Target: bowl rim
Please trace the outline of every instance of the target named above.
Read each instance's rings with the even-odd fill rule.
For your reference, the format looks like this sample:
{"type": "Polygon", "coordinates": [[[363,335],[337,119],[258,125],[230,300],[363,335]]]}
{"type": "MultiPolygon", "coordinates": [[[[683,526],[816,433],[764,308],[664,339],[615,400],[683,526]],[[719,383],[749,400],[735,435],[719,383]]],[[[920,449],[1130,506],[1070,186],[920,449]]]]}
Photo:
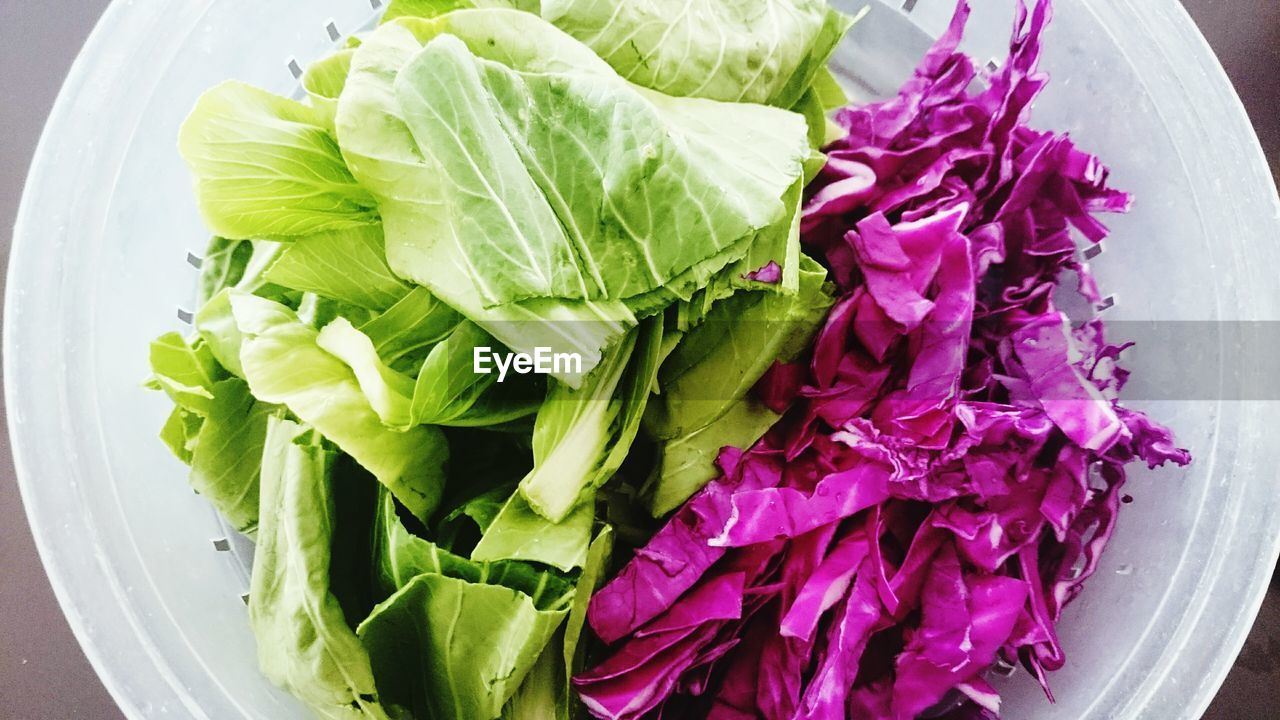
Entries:
{"type": "MultiPolygon", "coordinates": [[[[103,109],[123,107],[119,99],[106,98],[90,88],[116,86],[113,80],[134,65],[125,61],[99,63],[103,55],[127,59],[141,54],[139,38],[164,18],[181,18],[192,26],[217,0],[168,6],[115,1],[110,4],[85,43],[59,93],[36,149],[15,223],[4,310],[4,390],[9,408],[7,421],[18,484],[39,556],[69,625],[102,682],[127,716],[140,719],[180,707],[196,718],[207,715],[166,671],[164,659],[134,629],[138,622],[106,564],[95,558],[92,533],[68,541],[56,531],[58,519],[46,505],[49,492],[59,492],[74,501],[81,501],[73,489],[57,486],[67,457],[35,450],[35,437],[48,429],[68,429],[65,376],[59,376],[56,388],[30,384],[23,358],[27,348],[42,348],[58,325],[33,327],[26,317],[57,306],[58,282],[33,288],[21,280],[27,277],[56,277],[56,252],[50,251],[40,200],[52,194],[40,190],[49,184],[50,166],[71,161],[60,155],[59,139],[74,133],[92,133],[96,117],[84,109],[84,97],[99,99],[103,109]],[[148,683],[146,697],[119,660],[125,657],[145,659],[163,682],[148,683]],[[103,589],[110,588],[120,602],[101,602],[103,589]],[[165,697],[155,695],[162,684],[165,697]]],[[[1186,62],[1164,84],[1190,95],[1192,88],[1208,88],[1216,102],[1200,119],[1202,126],[1222,128],[1197,154],[1205,161],[1228,153],[1243,161],[1239,171],[1253,179],[1254,194],[1235,206],[1273,209],[1271,227],[1254,228],[1254,236],[1280,238],[1280,200],[1259,142],[1241,102],[1219,61],[1181,3],[1167,0],[1115,0],[1108,6],[1095,2],[1085,3],[1103,23],[1128,23],[1127,37],[1147,36],[1150,46],[1133,50],[1161,55],[1174,46],[1186,62]]],[[[1241,650],[1264,599],[1280,549],[1280,515],[1266,535],[1251,543],[1258,560],[1242,594],[1214,601],[1211,581],[1197,591],[1205,597],[1178,632],[1192,633],[1206,617],[1228,615],[1234,621],[1196,661],[1200,680],[1182,685],[1180,701],[1190,719],[1204,713],[1241,650]]],[[[1280,425],[1280,408],[1260,403],[1241,413],[1243,423],[1280,425]]],[[[1136,718],[1155,689],[1150,688],[1126,708],[1136,718]]],[[[1186,662],[1186,658],[1161,657],[1163,683],[1173,661],[1186,662]]]]}

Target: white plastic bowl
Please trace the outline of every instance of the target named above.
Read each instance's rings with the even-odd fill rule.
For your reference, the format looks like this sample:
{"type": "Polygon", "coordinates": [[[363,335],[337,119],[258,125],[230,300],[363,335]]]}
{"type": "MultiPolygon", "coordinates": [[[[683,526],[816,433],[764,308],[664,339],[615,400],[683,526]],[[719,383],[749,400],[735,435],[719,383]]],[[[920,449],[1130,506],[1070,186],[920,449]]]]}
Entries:
{"type": "MultiPolygon", "coordinates": [[[[5,373],[10,429],[22,490],[41,555],[72,627],[111,693],[131,718],[304,718],[304,710],[259,675],[242,599],[248,576],[243,553],[216,551],[212,541],[226,535],[210,508],[187,488],[184,469],[156,439],[168,401],[142,389],[148,340],[179,325],[174,308],[190,304],[195,276],[183,258],[206,238],[175,143],[178,126],[202,90],[233,77],[286,94],[297,89],[289,61],[302,66],[334,47],[333,35],[366,27],[379,12],[370,0],[118,2],[103,17],[67,79],[38,150],[17,224],[6,308],[5,373]]],[[[1115,184],[1138,193],[1136,212],[1111,222],[1116,234],[1094,266],[1119,303],[1108,312],[1117,319],[1280,320],[1280,204],[1257,141],[1236,96],[1208,47],[1176,0],[1060,0],[1043,64],[1055,79],[1035,111],[1039,126],[1065,130],[1113,165],[1115,184]]],[[[1186,471],[1134,472],[1133,496],[1101,570],[1062,622],[1069,665],[1053,677],[1059,704],[1050,707],[1024,674],[1005,682],[1007,718],[1076,720],[1199,718],[1230,667],[1257,612],[1279,548],[1280,406],[1261,402],[1201,401],[1151,404],[1197,457],[1186,471]]],[[[952,0],[873,2],[873,9],[836,60],[850,86],[867,95],[891,93],[949,18],[952,0]]],[[[978,2],[965,47],[980,59],[1004,57],[1014,0],[978,2]]]]}

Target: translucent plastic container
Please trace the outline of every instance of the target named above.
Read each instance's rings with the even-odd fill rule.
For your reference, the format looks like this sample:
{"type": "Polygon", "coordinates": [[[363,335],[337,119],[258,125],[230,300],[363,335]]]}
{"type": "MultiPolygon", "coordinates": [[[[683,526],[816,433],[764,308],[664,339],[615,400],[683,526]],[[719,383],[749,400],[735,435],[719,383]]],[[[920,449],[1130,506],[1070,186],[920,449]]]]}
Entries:
{"type": "MultiPolygon", "coordinates": [[[[40,551],[70,623],[110,691],[131,718],[304,718],[303,709],[259,675],[242,597],[247,585],[247,556],[185,482],[185,470],[156,439],[168,401],[142,389],[149,339],[182,326],[174,309],[191,305],[195,272],[184,259],[206,239],[174,141],[180,123],[201,91],[227,78],[242,79],[281,93],[295,92],[297,70],[330,50],[341,36],[372,24],[380,0],[193,0],[139,3],[117,0],[93,34],[61,94],[36,157],[17,226],[6,307],[5,375],[10,427],[23,493],[40,551]]],[[[1226,76],[1176,0],[1060,0],[1043,64],[1055,79],[1035,111],[1038,125],[1064,130],[1113,165],[1115,185],[1137,192],[1139,204],[1131,215],[1113,220],[1114,237],[1093,265],[1117,304],[1107,312],[1116,319],[1280,320],[1280,204],[1256,138],[1226,76]]],[[[1280,405],[1258,402],[1162,402],[1146,408],[1173,427],[1198,460],[1186,470],[1136,471],[1129,492],[1134,495],[1101,570],[1062,622],[1069,665],[1052,677],[1059,703],[1050,706],[1023,674],[1004,681],[1007,717],[1022,720],[1172,720],[1199,717],[1232,663],[1262,600],[1280,540],[1280,436],[1280,405]]],[[[952,0],[873,1],[870,13],[835,59],[845,81],[861,98],[891,93],[951,14],[952,0]]],[[[1014,0],[982,0],[971,23],[966,48],[980,59],[1004,57],[1014,0]]]]}

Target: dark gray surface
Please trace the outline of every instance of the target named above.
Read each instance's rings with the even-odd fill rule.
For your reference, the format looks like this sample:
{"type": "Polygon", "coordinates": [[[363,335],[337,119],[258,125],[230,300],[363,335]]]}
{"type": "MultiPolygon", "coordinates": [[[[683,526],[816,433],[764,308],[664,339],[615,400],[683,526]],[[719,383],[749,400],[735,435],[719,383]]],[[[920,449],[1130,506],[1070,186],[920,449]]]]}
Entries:
{"type": "MultiPolygon", "coordinates": [[[[78,718],[89,720],[110,720],[123,717],[87,662],[60,611],[37,556],[22,508],[11,465],[8,432],[0,432],[0,623],[0,718],[23,720],[78,718]]],[[[67,70],[96,19],[107,4],[106,0],[46,0],[42,2],[0,0],[0,170],[0,251],[7,262],[12,227],[27,169],[40,131],[67,70]]]]}
{"type": "MultiPolygon", "coordinates": [[[[1280,0],[1183,0],[1221,60],[1250,113],[1276,177],[1280,180],[1280,0]]],[[[1273,720],[1280,717],[1280,578],[1273,578],[1269,594],[1243,650],[1217,698],[1205,716],[1205,720],[1273,720]]]]}
{"type": "MultiPolygon", "coordinates": [[[[0,432],[0,607],[0,718],[19,720],[73,718],[108,720],[122,717],[80,651],[59,610],[34,549],[10,465],[7,433],[0,432]]],[[[11,228],[30,158],[41,128],[66,71],[107,0],[45,0],[41,2],[0,1],[0,194],[0,227],[11,228]]],[[[1280,0],[1184,0],[1232,76],[1252,114],[1274,168],[1280,168],[1280,0]]],[[[1271,596],[1227,684],[1206,717],[1212,720],[1268,720],[1280,716],[1280,593],[1274,583],[1271,596]]],[[[0,232],[0,250],[6,263],[11,232],[0,232]]]]}

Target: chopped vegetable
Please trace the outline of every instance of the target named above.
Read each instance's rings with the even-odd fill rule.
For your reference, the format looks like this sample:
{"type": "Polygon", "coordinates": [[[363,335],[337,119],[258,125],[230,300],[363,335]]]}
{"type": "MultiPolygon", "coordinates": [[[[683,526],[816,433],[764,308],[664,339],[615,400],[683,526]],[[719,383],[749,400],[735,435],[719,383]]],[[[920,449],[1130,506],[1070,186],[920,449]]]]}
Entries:
{"type": "Polygon", "coordinates": [[[330,545],[335,529],[336,510],[332,494],[334,451],[325,447],[322,439],[302,425],[277,417],[270,418],[262,461],[262,512],[249,595],[249,621],[258,640],[259,663],[266,676],[289,690],[322,717],[346,716],[380,718],[389,717],[379,697],[369,657],[353,630],[348,626],[341,605],[330,589],[330,545]]]}

